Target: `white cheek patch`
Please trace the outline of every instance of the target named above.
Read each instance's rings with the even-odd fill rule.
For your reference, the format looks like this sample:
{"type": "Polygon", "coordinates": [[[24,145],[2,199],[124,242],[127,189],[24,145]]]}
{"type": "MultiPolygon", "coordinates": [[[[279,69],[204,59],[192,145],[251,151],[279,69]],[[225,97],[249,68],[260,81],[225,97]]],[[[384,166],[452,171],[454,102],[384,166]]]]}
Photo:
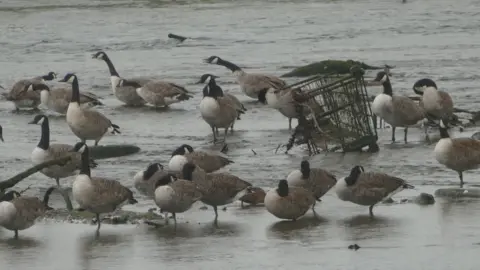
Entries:
{"type": "Polygon", "coordinates": [[[213,64],[217,64],[218,63],[218,59],[216,56],[212,61],[213,64]]]}
{"type": "Polygon", "coordinates": [[[207,76],[206,80],[205,81],[206,85],[207,84],[211,81],[212,77],[211,76],[207,76]]]}
{"type": "Polygon", "coordinates": [[[384,75],[380,81],[381,82],[383,83],[384,82],[387,80],[387,75],[384,75]]]}

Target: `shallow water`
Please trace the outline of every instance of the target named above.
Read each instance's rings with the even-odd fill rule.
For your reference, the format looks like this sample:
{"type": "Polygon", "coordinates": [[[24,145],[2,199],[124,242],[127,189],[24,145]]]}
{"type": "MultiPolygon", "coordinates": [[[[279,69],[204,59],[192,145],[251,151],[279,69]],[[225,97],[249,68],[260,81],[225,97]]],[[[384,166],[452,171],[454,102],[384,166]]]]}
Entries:
{"type": "MultiPolygon", "coordinates": [[[[294,66],[325,59],[357,59],[373,65],[394,64],[392,81],[396,92],[411,95],[411,87],[418,78],[431,77],[454,98],[457,107],[476,110],[478,101],[480,35],[479,26],[480,5],[475,1],[424,0],[403,4],[399,1],[240,1],[177,1],[173,3],[165,1],[10,1],[0,1],[0,84],[10,87],[16,79],[41,75],[51,70],[59,73],[76,72],[82,89],[92,91],[104,98],[105,107],[98,108],[121,126],[122,136],[106,136],[100,144],[132,143],[142,148],[141,154],[115,159],[101,160],[94,174],[115,177],[131,188],[131,176],[154,160],[166,165],[170,152],[179,144],[188,143],[197,148],[210,148],[211,133],[196,109],[201,97],[201,86],[193,85],[203,73],[216,73],[223,88],[237,94],[249,110],[235,126],[237,132],[229,138],[229,156],[236,162],[225,170],[268,189],[299,165],[306,152],[296,147],[287,155],[274,153],[278,144],[288,142],[288,121],[276,111],[259,106],[242,95],[229,72],[222,67],[204,64],[201,60],[211,55],[218,55],[252,71],[282,74],[294,66]],[[106,64],[90,58],[97,49],[105,49],[121,75],[126,77],[152,75],[184,85],[197,94],[193,100],[172,106],[171,110],[163,112],[147,108],[129,109],[122,106],[112,95],[106,64]],[[180,44],[167,39],[169,32],[193,38],[180,44]]],[[[0,230],[0,259],[5,267],[21,267],[27,269],[130,269],[134,267],[150,269],[166,266],[172,269],[184,269],[192,266],[201,269],[233,268],[237,269],[293,267],[305,269],[321,265],[326,269],[403,269],[414,266],[418,269],[474,269],[479,264],[473,259],[480,246],[476,236],[480,223],[474,214],[479,206],[476,200],[438,201],[434,206],[422,207],[412,204],[381,205],[376,209],[377,217],[373,221],[366,217],[368,209],[340,201],[330,192],[316,208],[320,218],[313,218],[311,214],[294,224],[279,221],[261,208],[239,209],[238,205],[228,206],[226,212],[220,212],[220,229],[212,229],[213,212],[200,210],[201,203],[187,213],[179,216],[180,225],[176,235],[168,228],[156,230],[143,226],[103,226],[100,240],[94,240],[94,226],[43,222],[21,233],[22,240],[13,242],[11,232],[0,230]],[[355,242],[363,248],[355,252],[346,248],[355,242]]],[[[310,159],[313,164],[330,170],[342,178],[354,164],[362,164],[367,169],[399,175],[417,186],[417,190],[397,194],[398,199],[414,196],[419,192],[433,192],[440,187],[457,185],[457,174],[438,165],[432,154],[434,145],[424,144],[420,130],[410,129],[409,144],[389,144],[390,129],[379,131],[381,152],[373,154],[320,154],[310,159]]],[[[6,178],[30,166],[30,154],[39,139],[41,127],[27,124],[34,116],[30,113],[11,114],[12,105],[2,100],[0,104],[0,122],[4,128],[5,141],[0,163],[6,178]]],[[[62,118],[51,117],[52,141],[74,143],[76,139],[62,118]]],[[[19,190],[33,183],[29,194],[36,195],[54,182],[37,173],[20,184],[19,190]]],[[[153,204],[138,193],[140,205],[126,208],[144,210],[153,204]]],[[[475,183],[477,172],[466,172],[466,183],[475,183]]],[[[455,136],[469,136],[477,130],[472,128],[455,136]]],[[[380,88],[371,87],[368,94],[379,93],[380,88]]],[[[396,137],[401,139],[404,133],[399,129],[396,137]]],[[[73,179],[66,179],[63,185],[70,185],[73,179]]]]}

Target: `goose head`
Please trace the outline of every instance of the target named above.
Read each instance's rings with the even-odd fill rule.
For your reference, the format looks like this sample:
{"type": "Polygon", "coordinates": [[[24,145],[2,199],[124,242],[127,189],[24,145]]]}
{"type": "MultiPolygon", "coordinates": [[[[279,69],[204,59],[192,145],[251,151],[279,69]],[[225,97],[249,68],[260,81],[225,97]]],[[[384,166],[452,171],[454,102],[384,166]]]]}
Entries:
{"type": "Polygon", "coordinates": [[[281,180],[280,179],[278,186],[277,190],[276,190],[278,195],[281,197],[285,197],[288,196],[289,192],[289,188],[287,180],[283,180],[285,179],[281,180]]]}
{"type": "Polygon", "coordinates": [[[387,73],[384,71],[380,71],[379,73],[378,71],[376,78],[374,80],[375,82],[379,82],[383,84],[384,83],[388,81],[389,81],[389,77],[387,73]]]}
{"type": "Polygon", "coordinates": [[[178,155],[185,155],[186,153],[190,153],[194,152],[194,151],[193,147],[187,144],[184,144],[180,146],[172,153],[171,157],[178,155]]]}
{"type": "Polygon", "coordinates": [[[155,173],[159,171],[163,171],[164,168],[163,167],[160,163],[151,163],[144,172],[143,176],[143,180],[147,180],[151,178],[155,173]]]}
{"type": "Polygon", "coordinates": [[[125,79],[120,79],[119,81],[118,79],[117,87],[133,87],[137,89],[137,88],[141,88],[141,85],[138,83],[134,81],[130,81],[125,79]]]}
{"type": "Polygon", "coordinates": [[[36,115],[33,120],[28,123],[29,124],[36,124],[41,125],[46,121],[48,121],[47,116],[42,114],[38,114],[40,115],[36,115]]]}
{"type": "Polygon", "coordinates": [[[364,172],[364,167],[362,166],[357,165],[352,168],[350,173],[346,178],[345,176],[345,181],[347,185],[347,186],[351,186],[355,184],[358,179],[359,175],[364,172]]]}
{"type": "Polygon", "coordinates": [[[164,186],[169,184],[177,180],[177,177],[175,175],[171,174],[166,174],[166,175],[162,177],[158,180],[156,181],[155,185],[155,189],[161,186],[164,186]]]}
{"type": "Polygon", "coordinates": [[[104,61],[108,59],[108,58],[107,54],[103,51],[99,51],[94,54],[92,54],[92,59],[102,60],[104,61]]]}
{"type": "Polygon", "coordinates": [[[302,174],[302,175],[304,178],[308,178],[310,175],[310,165],[308,161],[306,160],[305,160],[301,162],[300,170],[302,174]]]}
{"type": "Polygon", "coordinates": [[[73,83],[76,78],[77,80],[77,76],[73,73],[67,73],[64,77],[63,79],[59,80],[59,82],[66,82],[73,83]]]}
{"type": "Polygon", "coordinates": [[[12,190],[7,192],[1,197],[0,198],[0,202],[3,201],[11,201],[16,198],[20,197],[21,195],[20,193],[14,190],[12,190]]]}
{"type": "Polygon", "coordinates": [[[51,81],[57,78],[57,73],[56,73],[52,71],[51,71],[46,75],[42,76],[42,79],[46,81],[51,81]]]}
{"type": "Polygon", "coordinates": [[[205,59],[204,60],[205,63],[213,64],[217,64],[223,60],[220,57],[216,56],[211,56],[205,59]]]}
{"type": "Polygon", "coordinates": [[[216,81],[214,80],[220,77],[210,74],[203,74],[200,78],[200,80],[196,83],[199,84],[203,83],[205,84],[209,84],[211,80],[216,81]]]}
{"type": "Polygon", "coordinates": [[[435,89],[438,89],[436,84],[433,80],[428,78],[423,78],[425,79],[421,79],[414,83],[413,87],[412,88],[415,93],[419,95],[423,95],[424,92],[427,88],[432,87],[435,89]]]}

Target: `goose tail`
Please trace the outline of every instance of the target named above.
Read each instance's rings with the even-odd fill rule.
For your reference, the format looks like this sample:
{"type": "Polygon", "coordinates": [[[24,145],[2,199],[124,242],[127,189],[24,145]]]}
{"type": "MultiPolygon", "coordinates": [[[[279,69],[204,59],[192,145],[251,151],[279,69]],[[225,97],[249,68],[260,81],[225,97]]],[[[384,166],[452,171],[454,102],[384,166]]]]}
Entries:
{"type": "Polygon", "coordinates": [[[92,100],[94,101],[90,102],[93,106],[103,106],[104,105],[101,101],[97,100],[92,100]]]}
{"type": "Polygon", "coordinates": [[[120,129],[119,131],[120,127],[117,125],[112,123],[111,126],[113,129],[114,130],[110,133],[115,134],[121,134],[120,129]]]}
{"type": "Polygon", "coordinates": [[[416,188],[412,185],[405,183],[405,185],[404,183],[402,187],[405,189],[414,189],[416,188]]]}
{"type": "Polygon", "coordinates": [[[133,192],[130,191],[130,195],[128,199],[128,203],[131,204],[135,204],[139,202],[133,197],[133,192]]]}

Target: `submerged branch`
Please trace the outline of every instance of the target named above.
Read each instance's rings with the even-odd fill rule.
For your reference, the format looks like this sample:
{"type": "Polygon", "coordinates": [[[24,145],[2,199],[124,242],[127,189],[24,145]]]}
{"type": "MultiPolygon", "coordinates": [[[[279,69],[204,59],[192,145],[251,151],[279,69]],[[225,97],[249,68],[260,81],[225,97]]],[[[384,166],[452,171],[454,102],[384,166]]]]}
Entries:
{"type": "Polygon", "coordinates": [[[71,158],[70,156],[66,156],[61,158],[44,162],[40,164],[34,166],[14,176],[7,180],[1,181],[0,182],[0,191],[4,191],[9,188],[13,187],[24,179],[37,172],[47,167],[54,165],[61,165],[67,163],[71,158]]]}

